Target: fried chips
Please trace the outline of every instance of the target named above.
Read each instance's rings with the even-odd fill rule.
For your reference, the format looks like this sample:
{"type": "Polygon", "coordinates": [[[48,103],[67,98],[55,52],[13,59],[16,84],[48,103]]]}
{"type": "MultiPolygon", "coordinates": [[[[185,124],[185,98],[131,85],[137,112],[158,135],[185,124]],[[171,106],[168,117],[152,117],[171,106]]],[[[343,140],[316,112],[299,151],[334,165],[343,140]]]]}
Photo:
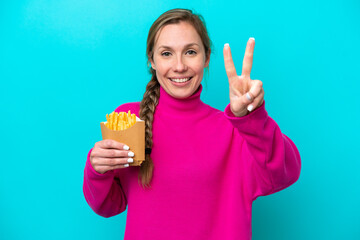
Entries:
{"type": "Polygon", "coordinates": [[[129,109],[128,113],[124,112],[118,112],[120,113],[114,112],[113,112],[110,114],[106,114],[106,117],[107,121],[105,124],[106,127],[112,130],[116,130],[114,131],[120,130],[124,130],[131,127],[132,126],[136,123],[136,114],[131,114],[130,110],[129,109]]]}

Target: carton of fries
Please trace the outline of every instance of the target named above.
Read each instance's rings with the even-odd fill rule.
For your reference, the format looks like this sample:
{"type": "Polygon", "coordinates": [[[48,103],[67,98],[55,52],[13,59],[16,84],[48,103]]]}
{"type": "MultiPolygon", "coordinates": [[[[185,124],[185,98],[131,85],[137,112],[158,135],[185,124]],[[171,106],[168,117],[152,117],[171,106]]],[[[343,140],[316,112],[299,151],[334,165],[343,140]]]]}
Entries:
{"type": "Polygon", "coordinates": [[[130,111],[127,113],[123,112],[117,113],[114,112],[106,116],[108,122],[100,122],[101,127],[102,137],[104,139],[111,139],[125,144],[130,147],[130,151],[134,152],[134,162],[129,164],[131,166],[140,166],[145,159],[145,123],[142,119],[137,118],[135,114],[131,114],[130,111]]]}

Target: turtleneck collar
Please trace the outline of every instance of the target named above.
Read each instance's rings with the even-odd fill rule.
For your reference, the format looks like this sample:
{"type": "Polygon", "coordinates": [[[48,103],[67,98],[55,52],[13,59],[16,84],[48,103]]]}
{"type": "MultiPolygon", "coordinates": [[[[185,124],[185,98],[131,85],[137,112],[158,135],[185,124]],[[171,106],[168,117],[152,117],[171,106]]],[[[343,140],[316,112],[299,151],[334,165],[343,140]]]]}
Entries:
{"type": "Polygon", "coordinates": [[[193,114],[197,112],[199,112],[200,108],[205,104],[200,100],[200,95],[202,91],[202,87],[201,83],[199,87],[194,93],[194,94],[186,98],[182,99],[175,98],[170,95],[160,86],[160,95],[159,100],[156,111],[168,114],[175,115],[175,116],[180,114],[183,116],[188,114],[189,113],[193,114]]]}

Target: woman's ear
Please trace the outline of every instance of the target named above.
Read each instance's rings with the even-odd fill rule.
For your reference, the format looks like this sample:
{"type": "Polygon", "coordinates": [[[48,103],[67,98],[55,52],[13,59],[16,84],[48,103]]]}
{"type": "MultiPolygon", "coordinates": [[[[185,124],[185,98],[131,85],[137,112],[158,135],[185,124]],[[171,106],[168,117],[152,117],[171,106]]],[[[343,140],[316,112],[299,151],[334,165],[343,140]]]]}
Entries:
{"type": "Polygon", "coordinates": [[[209,49],[208,53],[206,55],[205,64],[205,68],[208,67],[210,61],[211,49],[209,49]]]}
{"type": "Polygon", "coordinates": [[[151,68],[155,70],[156,70],[156,67],[152,57],[148,59],[150,59],[151,68]]]}

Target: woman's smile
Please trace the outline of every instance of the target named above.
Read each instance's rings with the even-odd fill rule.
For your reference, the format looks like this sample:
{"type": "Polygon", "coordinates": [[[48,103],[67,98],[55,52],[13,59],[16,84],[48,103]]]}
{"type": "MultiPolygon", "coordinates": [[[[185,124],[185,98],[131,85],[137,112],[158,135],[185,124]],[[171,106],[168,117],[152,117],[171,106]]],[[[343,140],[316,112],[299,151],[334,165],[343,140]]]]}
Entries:
{"type": "Polygon", "coordinates": [[[182,83],[190,81],[192,77],[185,77],[181,78],[169,78],[169,80],[170,80],[177,83],[182,83]]]}

